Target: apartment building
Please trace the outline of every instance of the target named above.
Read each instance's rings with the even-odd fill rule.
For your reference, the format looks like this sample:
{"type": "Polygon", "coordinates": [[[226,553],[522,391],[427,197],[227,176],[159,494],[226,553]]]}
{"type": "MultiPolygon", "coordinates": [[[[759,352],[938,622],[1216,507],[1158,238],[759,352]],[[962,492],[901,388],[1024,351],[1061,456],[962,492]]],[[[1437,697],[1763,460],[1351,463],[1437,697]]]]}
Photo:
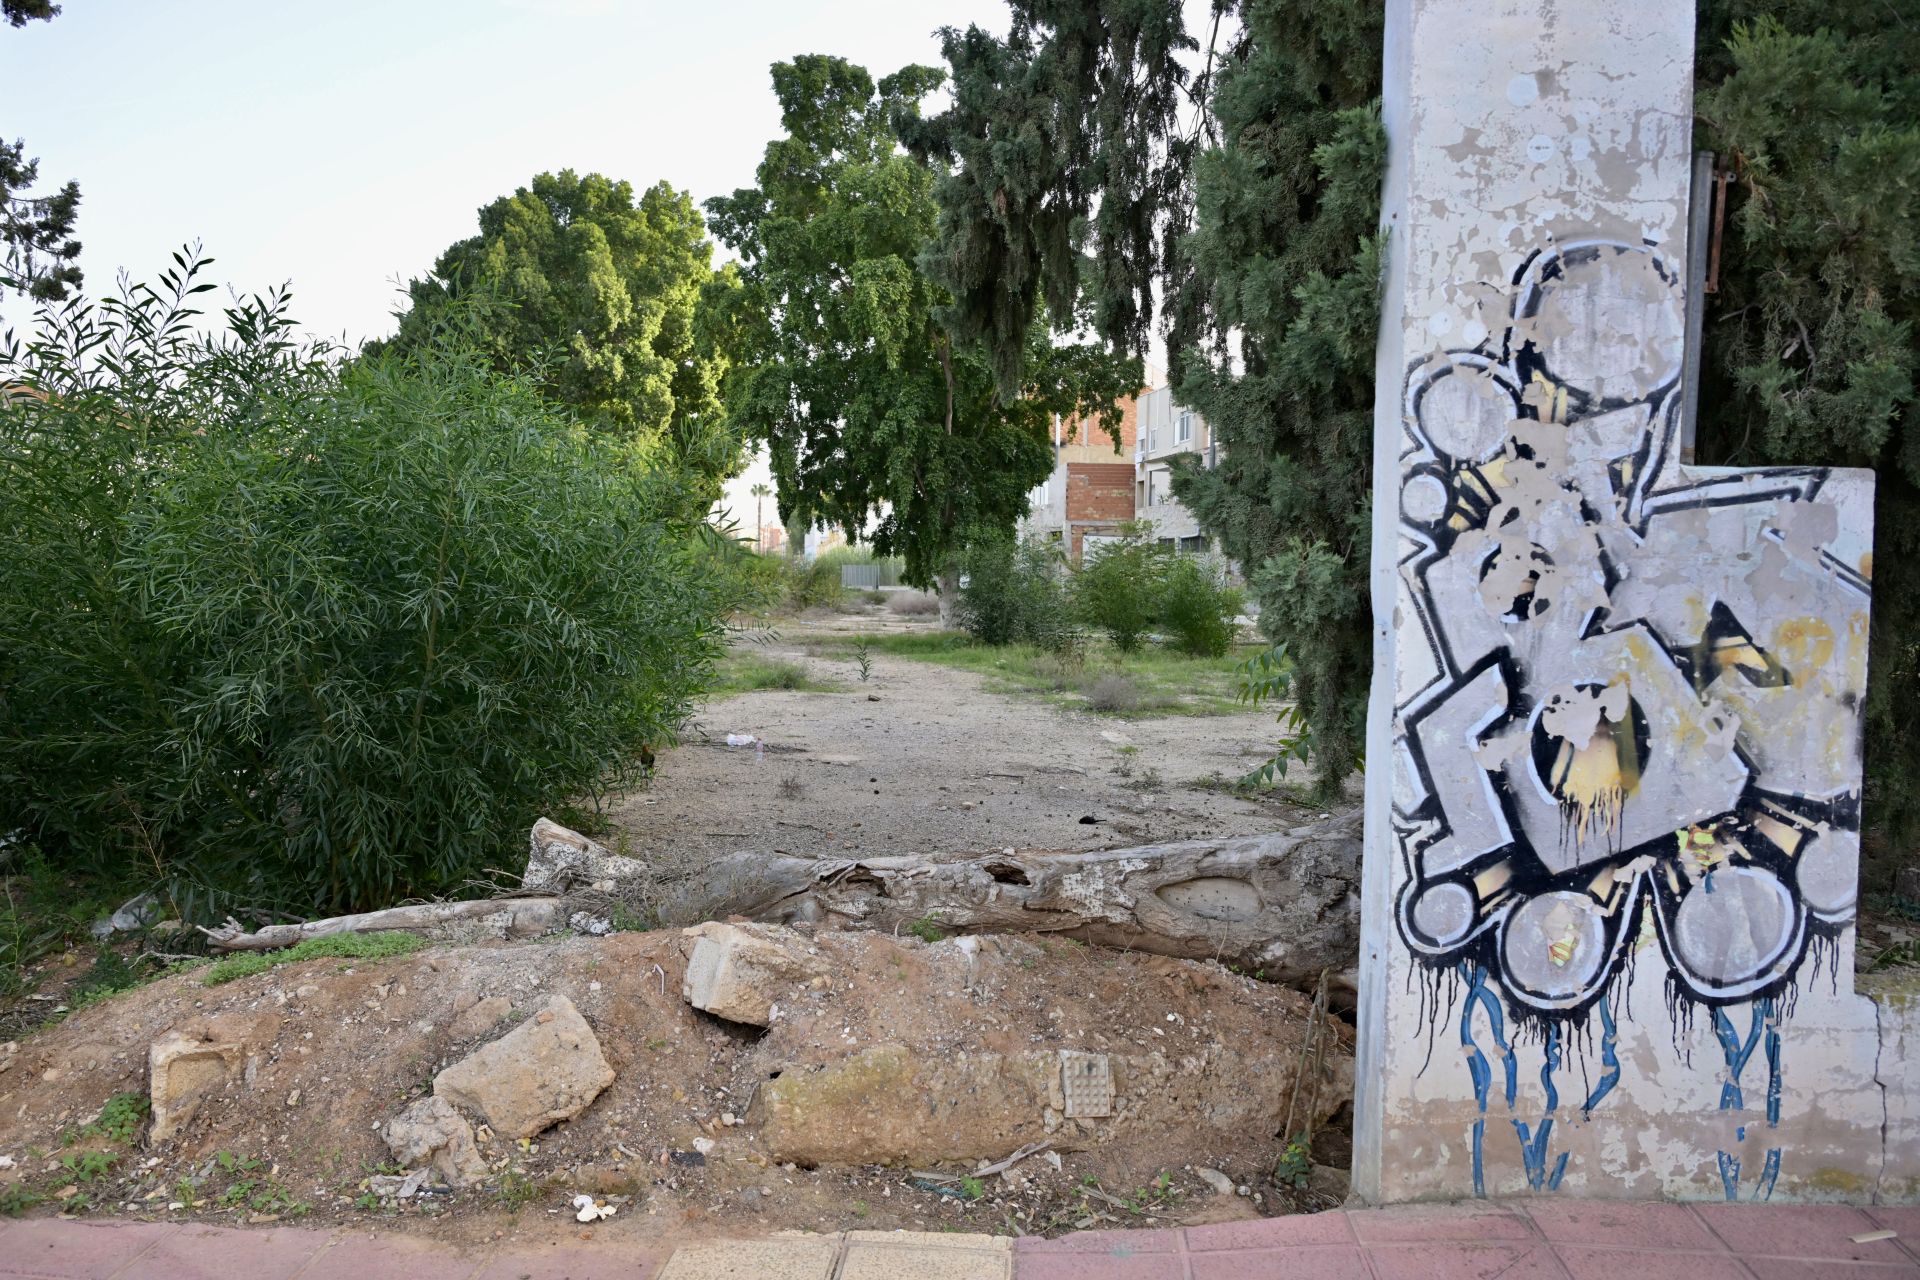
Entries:
{"type": "Polygon", "coordinates": [[[1135,453],[1135,518],[1154,527],[1156,539],[1183,552],[1196,553],[1212,549],[1211,542],[1201,530],[1195,516],[1173,495],[1172,476],[1174,461],[1182,455],[1200,455],[1203,465],[1213,467],[1218,461],[1218,447],[1201,415],[1173,401],[1170,388],[1162,387],[1141,395],[1138,405],[1140,431],[1135,453]]]}
{"type": "Polygon", "coordinates": [[[1124,525],[1136,517],[1135,489],[1140,397],[1130,397],[1122,401],[1118,445],[1093,417],[1055,420],[1053,429],[1054,467],[1051,476],[1030,494],[1029,513],[1019,528],[1022,536],[1043,536],[1062,542],[1070,560],[1079,561],[1090,544],[1096,547],[1102,539],[1118,536],[1124,525]]]}

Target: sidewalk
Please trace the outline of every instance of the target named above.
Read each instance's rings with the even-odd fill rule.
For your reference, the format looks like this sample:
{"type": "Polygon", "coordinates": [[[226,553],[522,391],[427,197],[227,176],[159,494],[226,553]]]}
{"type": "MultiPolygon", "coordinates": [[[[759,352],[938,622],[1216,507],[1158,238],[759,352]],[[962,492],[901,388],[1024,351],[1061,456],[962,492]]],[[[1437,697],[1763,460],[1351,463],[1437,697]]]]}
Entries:
{"type": "Polygon", "coordinates": [[[1920,1280],[1920,1207],[1859,1210],[1839,1206],[1626,1204],[1542,1199],[1521,1203],[1356,1210],[1167,1230],[1090,1232],[1053,1240],[941,1234],[860,1232],[705,1243],[659,1253],[589,1243],[464,1255],[400,1234],[373,1237],[363,1230],[229,1229],[194,1224],[69,1222],[42,1218],[0,1223],[0,1276],[100,1280],[331,1280],[883,1280],[1491,1280],[1887,1280],[1920,1280]],[[1892,1239],[1854,1240],[1886,1230],[1899,1233],[1892,1239]]]}

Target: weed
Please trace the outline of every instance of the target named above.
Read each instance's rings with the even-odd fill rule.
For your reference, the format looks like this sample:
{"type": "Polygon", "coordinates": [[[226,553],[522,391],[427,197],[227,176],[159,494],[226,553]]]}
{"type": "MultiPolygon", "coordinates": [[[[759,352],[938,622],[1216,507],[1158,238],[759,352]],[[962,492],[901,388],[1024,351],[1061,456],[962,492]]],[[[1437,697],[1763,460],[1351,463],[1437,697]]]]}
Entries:
{"type": "Polygon", "coordinates": [[[203,985],[211,987],[263,972],[271,968],[312,959],[332,957],[376,960],[405,955],[428,945],[427,940],[417,935],[393,931],[365,933],[337,933],[304,940],[283,951],[275,953],[254,952],[226,957],[208,967],[202,979],[203,985]]]}
{"type": "Polygon", "coordinates": [[[969,1175],[962,1177],[959,1182],[959,1188],[964,1198],[970,1201],[979,1200],[985,1193],[985,1187],[983,1181],[977,1177],[969,1175]]]}
{"type": "Polygon", "coordinates": [[[870,1209],[866,1201],[856,1200],[850,1205],[850,1210],[855,1218],[862,1219],[868,1216],[870,1209]]]}
{"type": "Polygon", "coordinates": [[[260,1167],[262,1162],[259,1158],[242,1156],[226,1151],[216,1152],[215,1161],[219,1168],[227,1174],[252,1172],[260,1167]]]}
{"type": "Polygon", "coordinates": [[[752,651],[734,650],[718,666],[711,696],[718,697],[759,690],[798,692],[832,691],[836,686],[812,678],[803,664],[789,660],[773,659],[752,651]]]}
{"type": "Polygon", "coordinates": [[[927,943],[935,943],[944,939],[947,935],[937,922],[937,913],[930,912],[906,925],[907,932],[927,943]]]}
{"type": "Polygon", "coordinates": [[[1141,696],[1139,688],[1129,677],[1116,673],[1108,673],[1097,678],[1086,690],[1087,704],[1095,711],[1114,713],[1124,713],[1136,710],[1140,707],[1141,696]]]}
{"type": "Polygon", "coordinates": [[[20,1216],[42,1203],[48,1198],[46,1194],[23,1184],[16,1184],[0,1190],[0,1216],[20,1216]]]}
{"type": "Polygon", "coordinates": [[[903,617],[922,618],[939,615],[940,605],[937,596],[917,591],[900,591],[891,593],[887,603],[890,611],[903,617]]]}
{"type": "Polygon", "coordinates": [[[668,1048],[670,1044],[669,1040],[662,1038],[655,1038],[647,1041],[645,1047],[652,1052],[659,1052],[668,1048]]]}
{"type": "Polygon", "coordinates": [[[863,637],[855,642],[854,655],[860,681],[864,683],[869,681],[872,669],[872,660],[869,643],[863,637]]]}
{"type": "Polygon", "coordinates": [[[645,931],[653,927],[648,918],[636,912],[622,902],[615,902],[610,910],[609,919],[615,931],[645,931]]]}
{"type": "Polygon", "coordinates": [[[1300,1139],[1289,1140],[1277,1162],[1273,1174],[1273,1180],[1277,1185],[1288,1186],[1298,1189],[1308,1185],[1312,1169],[1311,1151],[1308,1142],[1300,1139]]]}
{"type": "Polygon", "coordinates": [[[120,1159],[119,1153],[98,1151],[68,1153],[59,1160],[69,1179],[83,1184],[90,1183],[107,1174],[120,1159]]]}
{"type": "Polygon", "coordinates": [[[778,786],[778,793],[783,800],[792,801],[798,801],[806,795],[806,786],[797,775],[790,774],[782,778],[778,786]]]}
{"type": "Polygon", "coordinates": [[[150,1102],[146,1095],[134,1092],[121,1092],[110,1097],[102,1107],[98,1116],[78,1131],[78,1137],[104,1137],[115,1143],[125,1144],[131,1141],[149,1112],[150,1102]]]}
{"type": "Polygon", "coordinates": [[[494,1194],[496,1201],[510,1213],[516,1213],[537,1197],[539,1189],[533,1178],[519,1170],[511,1170],[502,1175],[494,1194]]]}

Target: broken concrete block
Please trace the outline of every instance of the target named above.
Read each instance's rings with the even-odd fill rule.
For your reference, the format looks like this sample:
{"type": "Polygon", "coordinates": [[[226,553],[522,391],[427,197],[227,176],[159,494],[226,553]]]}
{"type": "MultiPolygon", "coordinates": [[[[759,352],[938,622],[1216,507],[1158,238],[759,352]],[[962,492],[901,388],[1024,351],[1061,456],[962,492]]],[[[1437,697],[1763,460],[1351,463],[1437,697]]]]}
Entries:
{"type": "Polygon", "coordinates": [[[775,928],[752,930],[725,924],[705,924],[685,932],[696,939],[683,984],[683,998],[694,1007],[728,1020],[763,1027],[770,1025],[772,1005],[795,985],[821,977],[824,967],[817,958],[805,955],[799,938],[787,930],[775,928]]]}
{"type": "Polygon", "coordinates": [[[614,853],[584,836],[542,817],[535,824],[531,832],[529,860],[522,881],[522,888],[529,891],[563,893],[572,887],[633,878],[647,871],[646,864],[635,859],[614,853]]]}
{"type": "Polygon", "coordinates": [[[168,1141],[194,1116],[206,1095],[224,1084],[241,1067],[244,1050],[240,1042],[210,1041],[173,1031],[151,1044],[149,1052],[151,1128],[150,1142],[168,1141]]]}
{"type": "Polygon", "coordinates": [[[453,1187],[463,1187],[483,1180],[489,1170],[477,1149],[473,1127],[445,1100],[437,1096],[420,1098],[387,1123],[382,1133],[396,1162],[406,1168],[428,1167],[453,1187]]]}
{"type": "Polygon", "coordinates": [[[541,1012],[442,1072],[434,1080],[434,1096],[481,1115],[497,1134],[510,1138],[530,1137],[552,1124],[571,1119],[583,1112],[616,1077],[590,1027],[567,997],[555,995],[541,1012]]]}
{"type": "Polygon", "coordinates": [[[1059,1054],[1064,1101],[1063,1114],[1068,1118],[1100,1118],[1113,1116],[1114,1111],[1114,1086],[1109,1055],[1062,1049],[1059,1054]]]}

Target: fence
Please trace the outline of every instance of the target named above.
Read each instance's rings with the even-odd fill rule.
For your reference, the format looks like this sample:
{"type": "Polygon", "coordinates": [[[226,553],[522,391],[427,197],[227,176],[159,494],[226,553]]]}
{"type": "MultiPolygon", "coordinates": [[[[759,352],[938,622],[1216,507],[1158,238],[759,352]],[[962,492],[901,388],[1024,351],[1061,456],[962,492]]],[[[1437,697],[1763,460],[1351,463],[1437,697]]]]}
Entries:
{"type": "Polygon", "coordinates": [[[886,561],[876,561],[868,563],[845,564],[841,568],[841,586],[851,590],[872,590],[899,585],[899,565],[886,561]]]}

